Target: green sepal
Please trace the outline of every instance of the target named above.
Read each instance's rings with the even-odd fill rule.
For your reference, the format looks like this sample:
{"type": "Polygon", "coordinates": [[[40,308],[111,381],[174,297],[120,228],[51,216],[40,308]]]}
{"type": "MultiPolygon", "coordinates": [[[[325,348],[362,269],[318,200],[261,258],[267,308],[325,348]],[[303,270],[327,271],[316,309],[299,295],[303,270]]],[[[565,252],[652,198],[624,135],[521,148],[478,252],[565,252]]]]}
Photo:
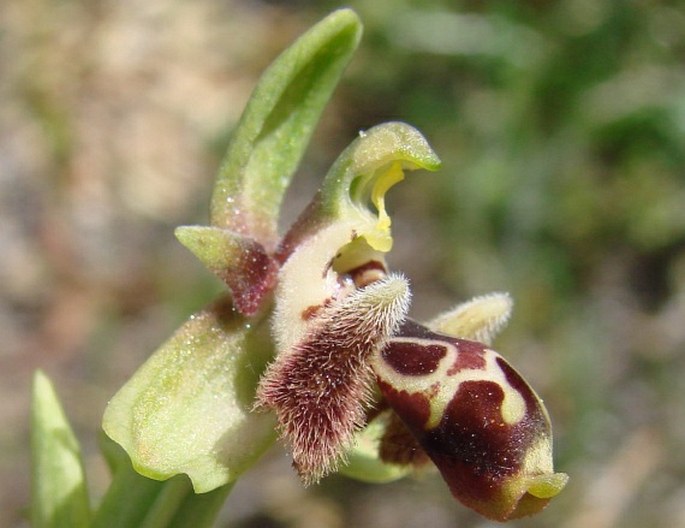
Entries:
{"type": "Polygon", "coordinates": [[[42,372],[38,371],[33,378],[31,447],[32,451],[32,492],[31,513],[33,527],[53,527],[57,528],[66,526],[77,528],[89,526],[91,514],[79,444],[69,424],[50,381],[42,372]]]}
{"type": "Polygon", "coordinates": [[[275,286],[278,266],[275,260],[269,256],[263,246],[252,238],[228,230],[210,226],[180,226],[175,231],[176,238],[197,257],[207,268],[218,276],[230,288],[235,306],[243,315],[250,316],[256,314],[260,309],[264,300],[275,286]]]}
{"type": "Polygon", "coordinates": [[[233,481],[259,457],[275,440],[275,423],[272,415],[251,412],[258,378],[273,353],[268,334],[268,321],[264,318],[247,319],[237,312],[229,299],[223,299],[192,316],[169,340],[158,349],[109,402],[103,420],[103,431],[127,452],[136,471],[150,479],[164,480],[180,473],[188,474],[196,493],[207,492],[233,481]]]}
{"type": "Polygon", "coordinates": [[[277,240],[277,223],[282,197],[299,162],[323,109],[360,40],[362,27],[357,15],[348,8],[334,12],[308,31],[278,57],[261,77],[235,131],[217,178],[211,204],[211,224],[253,237],[268,249],[272,249],[277,240]]]}

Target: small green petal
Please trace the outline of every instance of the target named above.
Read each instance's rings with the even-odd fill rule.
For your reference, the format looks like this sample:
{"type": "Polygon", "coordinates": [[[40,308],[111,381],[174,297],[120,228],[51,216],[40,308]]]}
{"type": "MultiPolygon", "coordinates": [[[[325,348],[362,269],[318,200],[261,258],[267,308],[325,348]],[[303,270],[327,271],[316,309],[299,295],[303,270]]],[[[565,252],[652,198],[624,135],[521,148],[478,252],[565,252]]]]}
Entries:
{"type": "Polygon", "coordinates": [[[257,381],[272,353],[266,320],[249,320],[238,314],[228,301],[220,301],[193,316],[158,350],[146,362],[110,401],[104,415],[103,426],[106,434],[126,450],[136,470],[149,478],[163,480],[184,472],[190,477],[196,493],[206,492],[233,481],[259,457],[275,439],[274,422],[272,415],[251,413],[257,381]]]}
{"type": "Polygon", "coordinates": [[[210,270],[214,272],[221,270],[231,270],[239,268],[239,260],[250,239],[238,233],[216,227],[204,226],[179,226],[174,233],[178,240],[186,247],[210,270]]]}
{"type": "Polygon", "coordinates": [[[476,297],[441,314],[426,324],[430,329],[456,337],[477,341],[490,345],[494,339],[504,328],[508,322],[513,308],[513,301],[508,293],[493,293],[476,297]]]}
{"type": "Polygon", "coordinates": [[[79,445],[63,411],[53,387],[48,378],[41,372],[36,372],[33,385],[31,442],[32,452],[32,522],[34,527],[53,527],[57,528],[67,526],[77,528],[90,526],[90,509],[79,445]]]}

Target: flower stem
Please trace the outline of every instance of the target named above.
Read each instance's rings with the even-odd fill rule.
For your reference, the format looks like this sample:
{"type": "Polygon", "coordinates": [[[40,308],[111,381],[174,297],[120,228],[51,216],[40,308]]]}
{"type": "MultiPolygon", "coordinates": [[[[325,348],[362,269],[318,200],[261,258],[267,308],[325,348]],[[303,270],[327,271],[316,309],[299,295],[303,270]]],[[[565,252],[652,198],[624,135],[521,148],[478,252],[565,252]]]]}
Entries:
{"type": "Polygon", "coordinates": [[[114,470],[113,479],[96,513],[92,524],[92,528],[166,528],[190,526],[201,528],[211,526],[225,500],[233,486],[233,482],[205,494],[195,494],[188,478],[183,474],[164,481],[152,480],[141,475],[134,470],[127,456],[116,446],[103,446],[106,455],[114,470]],[[118,449],[118,453],[106,452],[111,449],[118,449]]]}
{"type": "Polygon", "coordinates": [[[163,482],[159,491],[146,513],[144,519],[140,524],[140,528],[166,528],[172,521],[184,502],[192,492],[192,490],[189,480],[183,476],[178,476],[163,482]]]}
{"type": "Polygon", "coordinates": [[[179,507],[170,523],[166,525],[169,528],[183,528],[190,526],[202,528],[212,526],[221,508],[235,483],[235,481],[209,492],[202,494],[198,494],[190,493],[179,507]]]}

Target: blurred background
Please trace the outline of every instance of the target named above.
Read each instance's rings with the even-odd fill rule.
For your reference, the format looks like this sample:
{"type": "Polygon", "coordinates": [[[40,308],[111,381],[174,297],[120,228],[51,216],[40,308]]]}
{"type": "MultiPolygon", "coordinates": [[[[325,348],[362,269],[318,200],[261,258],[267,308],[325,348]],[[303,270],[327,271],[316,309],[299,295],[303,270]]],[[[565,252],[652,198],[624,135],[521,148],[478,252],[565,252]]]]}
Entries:
{"type": "MultiPolygon", "coordinates": [[[[425,319],[467,297],[492,291],[510,291],[517,302],[513,319],[495,347],[516,365],[545,399],[556,430],[556,468],[572,475],[567,489],[540,516],[510,524],[518,527],[610,528],[685,526],[685,29],[685,8],[677,1],[533,0],[513,2],[362,0],[348,2],[362,17],[367,32],[323,119],[287,199],[285,218],[291,221],[313,193],[330,163],[360,130],[387,120],[405,120],[423,131],[444,162],[439,174],[415,173],[389,194],[396,242],[390,262],[414,282],[413,316],[425,319]]],[[[179,323],[223,288],[172,236],[176,225],[206,223],[211,184],[230,134],[262,69],[299,34],[340,4],[328,1],[168,0],[9,0],[0,4],[0,421],[0,527],[25,527],[29,492],[28,415],[31,374],[40,367],[52,378],[83,447],[94,501],[105,491],[109,477],[96,447],[103,406],[116,390],[179,323]]],[[[374,487],[332,475],[320,485],[303,490],[279,447],[239,482],[223,510],[220,527],[488,527],[493,525],[455,503],[437,476],[374,487]]]]}

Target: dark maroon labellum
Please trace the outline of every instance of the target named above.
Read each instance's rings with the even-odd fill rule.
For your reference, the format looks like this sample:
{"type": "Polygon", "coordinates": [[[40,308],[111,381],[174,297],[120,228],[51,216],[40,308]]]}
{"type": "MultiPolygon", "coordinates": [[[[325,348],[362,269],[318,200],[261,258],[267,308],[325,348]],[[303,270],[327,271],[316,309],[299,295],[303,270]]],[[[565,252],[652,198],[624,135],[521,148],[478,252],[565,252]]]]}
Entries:
{"type": "MultiPolygon", "coordinates": [[[[374,368],[383,397],[402,420],[437,467],[456,498],[490,518],[502,520],[518,515],[517,504],[526,488],[516,480],[529,469],[528,453],[549,445],[550,427],[548,419],[539,399],[517,372],[499,355],[482,344],[435,333],[409,320],[378,356],[374,368]]],[[[533,501],[547,501],[526,495],[533,501]]],[[[543,505],[535,505],[529,513],[535,511],[543,505]]],[[[531,507],[527,498],[525,508],[531,507]]]]}

